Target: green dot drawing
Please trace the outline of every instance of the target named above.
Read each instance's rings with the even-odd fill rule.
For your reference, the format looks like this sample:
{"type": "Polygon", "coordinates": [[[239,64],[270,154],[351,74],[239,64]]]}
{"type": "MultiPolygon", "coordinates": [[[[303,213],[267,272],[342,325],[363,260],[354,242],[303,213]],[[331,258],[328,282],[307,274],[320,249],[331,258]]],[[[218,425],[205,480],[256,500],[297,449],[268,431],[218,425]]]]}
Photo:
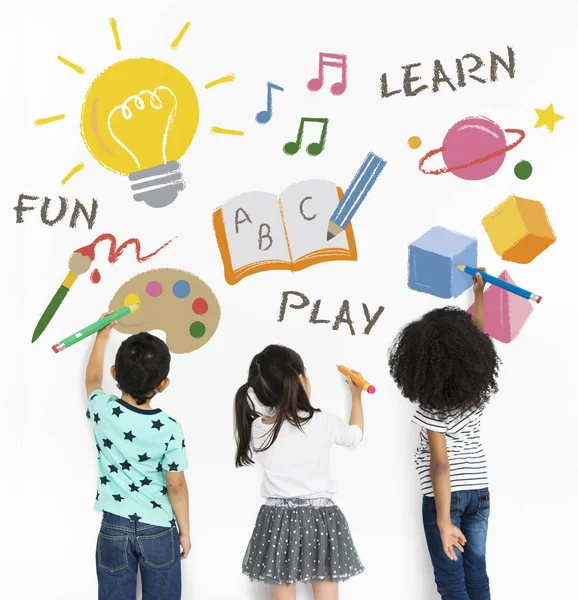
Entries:
{"type": "Polygon", "coordinates": [[[197,339],[203,337],[206,331],[206,327],[203,323],[199,321],[196,321],[191,324],[190,329],[190,333],[193,338],[197,339]]]}
{"type": "Polygon", "coordinates": [[[519,179],[524,180],[528,179],[531,175],[533,170],[532,166],[527,160],[523,160],[516,164],[514,169],[514,173],[519,179]]]}

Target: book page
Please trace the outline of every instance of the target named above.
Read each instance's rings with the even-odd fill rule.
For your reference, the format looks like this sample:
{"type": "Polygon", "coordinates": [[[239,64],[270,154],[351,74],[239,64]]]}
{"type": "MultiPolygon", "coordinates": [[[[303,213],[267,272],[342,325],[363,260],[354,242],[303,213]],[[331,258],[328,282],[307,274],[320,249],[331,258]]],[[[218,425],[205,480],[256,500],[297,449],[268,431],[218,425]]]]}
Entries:
{"type": "Polygon", "coordinates": [[[256,263],[274,261],[281,261],[290,262],[291,258],[289,252],[277,196],[273,194],[264,192],[248,192],[235,197],[224,204],[221,208],[232,266],[234,270],[256,263]]]}
{"type": "Polygon", "coordinates": [[[331,240],[327,241],[327,231],[328,223],[339,201],[339,197],[335,183],[323,180],[307,180],[295,184],[289,187],[280,194],[284,219],[292,257],[294,261],[308,254],[321,250],[338,249],[347,250],[349,246],[347,237],[345,233],[337,236],[331,240]]]}

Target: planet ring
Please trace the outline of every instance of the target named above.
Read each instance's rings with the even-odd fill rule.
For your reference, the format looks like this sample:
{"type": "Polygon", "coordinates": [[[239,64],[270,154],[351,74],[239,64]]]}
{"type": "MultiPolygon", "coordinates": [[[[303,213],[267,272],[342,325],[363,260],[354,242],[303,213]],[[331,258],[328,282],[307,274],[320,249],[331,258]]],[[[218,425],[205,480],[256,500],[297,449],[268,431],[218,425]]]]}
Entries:
{"type": "Polygon", "coordinates": [[[480,164],[497,157],[519,145],[524,140],[525,136],[524,131],[517,129],[505,129],[504,132],[518,134],[519,138],[515,142],[500,149],[492,153],[469,162],[451,168],[447,167],[435,170],[424,170],[423,166],[426,160],[439,153],[444,151],[446,147],[441,147],[430,151],[421,158],[418,165],[421,172],[425,174],[432,174],[437,175],[450,172],[461,169],[466,169],[476,164],[480,164]]]}

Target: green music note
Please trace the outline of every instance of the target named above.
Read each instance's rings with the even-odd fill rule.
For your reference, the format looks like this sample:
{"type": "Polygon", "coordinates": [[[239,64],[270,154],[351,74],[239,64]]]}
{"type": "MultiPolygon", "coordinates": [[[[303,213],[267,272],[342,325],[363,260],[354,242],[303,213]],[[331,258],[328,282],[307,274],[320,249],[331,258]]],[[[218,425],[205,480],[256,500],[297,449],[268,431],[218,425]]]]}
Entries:
{"type": "Polygon", "coordinates": [[[312,156],[317,156],[324,150],[329,119],[327,118],[301,118],[301,120],[296,141],[287,142],[283,147],[284,152],[289,155],[295,155],[301,147],[305,123],[321,123],[323,126],[320,137],[318,142],[314,142],[309,144],[306,149],[307,153],[312,156]]]}

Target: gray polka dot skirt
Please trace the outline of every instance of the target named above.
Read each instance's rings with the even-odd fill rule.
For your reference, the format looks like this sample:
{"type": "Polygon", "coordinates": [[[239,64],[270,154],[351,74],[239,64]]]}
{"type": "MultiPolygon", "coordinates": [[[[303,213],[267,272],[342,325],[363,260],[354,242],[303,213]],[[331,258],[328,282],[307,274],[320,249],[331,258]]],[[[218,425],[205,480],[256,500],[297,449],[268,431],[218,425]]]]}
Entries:
{"type": "Polygon", "coordinates": [[[330,499],[270,499],[261,507],[255,525],[252,537],[248,545],[243,563],[243,573],[253,581],[259,581],[269,584],[291,584],[295,582],[306,582],[315,580],[344,581],[364,570],[354,545],[347,522],[342,512],[330,499]]]}

